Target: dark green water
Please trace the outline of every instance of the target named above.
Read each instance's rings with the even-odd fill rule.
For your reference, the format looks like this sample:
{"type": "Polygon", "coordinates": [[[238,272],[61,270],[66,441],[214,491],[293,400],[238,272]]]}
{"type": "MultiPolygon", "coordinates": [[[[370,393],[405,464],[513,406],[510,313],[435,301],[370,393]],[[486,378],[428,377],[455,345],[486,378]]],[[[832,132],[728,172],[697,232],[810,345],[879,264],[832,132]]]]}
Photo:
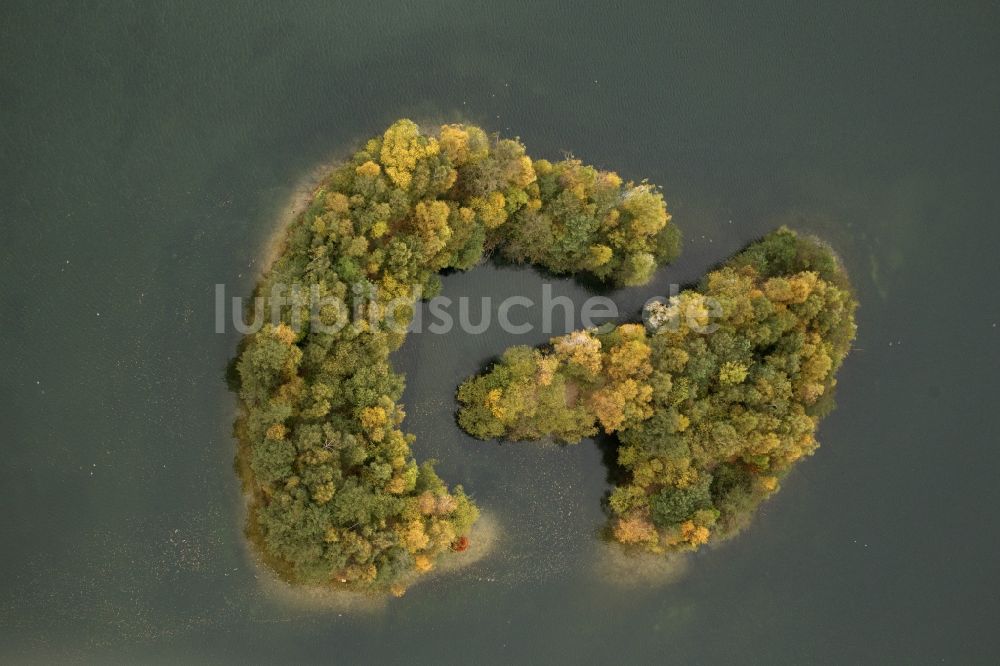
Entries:
{"type": "MultiPolygon", "coordinates": [[[[708,5],[526,4],[496,12],[458,2],[338,7],[333,4],[4,3],[0,12],[0,352],[0,428],[4,458],[0,470],[0,659],[258,662],[707,662],[996,662],[1000,608],[997,373],[1000,368],[1000,199],[1000,10],[987,3],[860,3],[807,11],[802,3],[768,3],[735,12],[708,5]],[[540,342],[545,336],[412,336],[397,358],[408,376],[407,403],[419,458],[438,457],[444,478],[463,482],[500,526],[493,554],[469,569],[426,583],[375,611],[302,609],[274,599],[259,584],[244,552],[225,367],[239,336],[214,334],[214,284],[249,295],[278,213],[305,172],[402,115],[424,122],[466,119],[522,138],[534,156],[558,157],[568,150],[593,163],[661,184],[686,239],[684,258],[643,289],[613,294],[626,313],[673,282],[685,283],[783,220],[831,240],[845,260],[861,298],[857,347],[840,374],[839,409],[822,424],[820,453],[800,466],[743,537],[690,558],[685,574],[671,584],[624,587],[600,574],[600,496],[607,488],[601,450],[590,441],[571,448],[476,443],[454,427],[452,395],[458,381],[512,342],[540,342]]],[[[542,277],[532,271],[486,268],[445,279],[446,295],[539,294],[542,277]]],[[[583,286],[563,280],[555,292],[585,298],[583,286]]]]}

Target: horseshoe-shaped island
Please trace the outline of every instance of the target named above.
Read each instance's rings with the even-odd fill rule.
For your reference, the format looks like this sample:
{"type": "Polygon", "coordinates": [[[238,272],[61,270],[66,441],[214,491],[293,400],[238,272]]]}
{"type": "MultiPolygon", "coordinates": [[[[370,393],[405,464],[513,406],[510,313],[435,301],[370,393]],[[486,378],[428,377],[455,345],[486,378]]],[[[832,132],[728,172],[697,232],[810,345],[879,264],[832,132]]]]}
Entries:
{"type": "MultiPolygon", "coordinates": [[[[388,355],[402,344],[416,301],[440,291],[439,271],[469,269],[492,251],[511,261],[532,263],[556,274],[585,273],[617,286],[641,285],[678,254],[681,240],[658,188],[569,160],[531,160],[520,141],[499,138],[471,125],[445,125],[430,134],[401,119],[322,179],[305,209],[289,224],[278,256],[257,287],[254,313],[275,315],[243,339],[236,362],[240,401],[237,464],[249,501],[246,533],[263,561],[287,582],[347,589],[402,591],[446,557],[461,557],[480,511],[459,485],[449,489],[429,463],[417,464],[410,450],[414,437],[401,430],[403,378],[392,370],[388,355]]],[[[660,551],[694,547],[738,529],[797,459],[815,450],[815,426],[830,406],[835,373],[853,340],[855,303],[843,269],[826,245],[782,229],[750,247],[692,289],[648,311],[647,324],[622,324],[608,334],[582,330],[554,339],[548,349],[512,348],[488,374],[467,381],[459,390],[459,424],[476,437],[575,441],[601,430],[620,435],[619,461],[628,479],[609,496],[610,534],[628,547],[660,551]]]]}

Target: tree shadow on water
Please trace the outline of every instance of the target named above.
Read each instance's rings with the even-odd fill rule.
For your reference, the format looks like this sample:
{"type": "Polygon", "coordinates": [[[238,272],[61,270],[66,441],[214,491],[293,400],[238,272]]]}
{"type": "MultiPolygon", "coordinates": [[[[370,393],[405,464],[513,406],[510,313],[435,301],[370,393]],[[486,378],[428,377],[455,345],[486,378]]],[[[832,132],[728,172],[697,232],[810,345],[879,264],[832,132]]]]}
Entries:
{"type": "MultiPolygon", "coordinates": [[[[614,488],[628,483],[630,476],[627,470],[618,464],[618,450],[621,444],[617,435],[600,432],[593,441],[601,453],[602,461],[606,470],[605,481],[614,488]]],[[[602,506],[607,510],[607,504],[612,490],[607,490],[601,498],[602,506]]]]}

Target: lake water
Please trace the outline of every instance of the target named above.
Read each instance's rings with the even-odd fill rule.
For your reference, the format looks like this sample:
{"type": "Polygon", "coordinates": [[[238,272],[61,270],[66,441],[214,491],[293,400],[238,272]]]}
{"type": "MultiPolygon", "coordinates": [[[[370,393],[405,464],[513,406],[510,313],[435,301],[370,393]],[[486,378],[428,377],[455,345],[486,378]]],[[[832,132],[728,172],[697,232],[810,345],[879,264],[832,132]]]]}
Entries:
{"type": "MultiPolygon", "coordinates": [[[[65,660],[514,663],[518,662],[996,662],[1000,618],[998,376],[1000,369],[1000,198],[1000,11],[991,3],[862,3],[817,10],[793,3],[767,3],[734,12],[707,4],[525,3],[500,11],[454,2],[336,7],[334,3],[6,3],[0,11],[0,263],[1,439],[0,659],[6,662],[65,660]],[[568,447],[476,442],[455,427],[453,393],[457,383],[512,343],[541,343],[545,335],[413,335],[395,359],[409,379],[405,397],[418,458],[436,457],[443,478],[464,484],[497,525],[495,549],[475,566],[424,583],[376,608],[298,606],[269,593],[246,555],[231,426],[235,404],[224,373],[240,336],[214,334],[214,285],[224,283],[232,296],[250,294],[279,213],[305,174],[403,115],[427,123],[465,119],[522,139],[532,155],[559,158],[565,153],[663,185],[674,219],[685,233],[684,256],[645,288],[610,293],[627,315],[672,283],[687,284],[752,239],[784,222],[829,239],[842,255],[861,299],[857,346],[840,374],[839,407],[820,427],[821,450],[796,470],[746,533],[721,547],[702,551],[662,582],[629,584],[606,574],[606,553],[596,538],[607,481],[602,449],[591,441],[568,447]]],[[[444,279],[446,296],[539,295],[544,277],[529,269],[487,267],[444,279]]],[[[557,280],[553,291],[582,301],[590,292],[572,280],[557,280]]]]}

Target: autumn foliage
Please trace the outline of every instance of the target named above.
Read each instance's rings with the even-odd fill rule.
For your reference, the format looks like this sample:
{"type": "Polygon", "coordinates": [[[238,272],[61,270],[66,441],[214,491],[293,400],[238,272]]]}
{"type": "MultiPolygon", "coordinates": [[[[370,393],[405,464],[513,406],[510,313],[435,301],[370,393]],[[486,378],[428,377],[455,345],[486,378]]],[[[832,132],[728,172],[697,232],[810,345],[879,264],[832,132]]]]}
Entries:
{"type": "MultiPolygon", "coordinates": [[[[414,577],[433,569],[438,557],[467,548],[466,534],[479,512],[460,486],[449,489],[429,463],[417,464],[410,449],[414,438],[403,430],[403,378],[392,370],[388,355],[402,344],[415,297],[435,295],[441,269],[471,269],[487,252],[496,251],[511,261],[535,263],[557,273],[586,272],[616,285],[640,284],[678,252],[679,238],[658,189],[646,183],[634,184],[574,160],[531,160],[520,142],[488,135],[473,125],[447,125],[426,133],[410,120],[400,120],[368,142],[349,161],[325,176],[308,206],[287,229],[283,250],[256,291],[268,313],[272,285],[299,286],[301,293],[336,299],[363,317],[331,332],[342,313],[327,304],[312,314],[303,302],[282,310],[281,318],[244,339],[237,362],[241,411],[235,428],[240,441],[238,463],[251,499],[247,531],[266,561],[287,580],[399,591],[414,577]],[[389,322],[389,304],[402,300],[404,307],[389,322]]],[[[599,410],[608,428],[648,413],[651,394],[641,375],[651,369],[642,334],[619,332],[621,381],[565,407],[570,375],[552,365],[548,400],[567,415],[561,431],[578,438],[593,431],[592,410],[599,410]]],[[[502,424],[527,423],[526,410],[537,409],[507,385],[492,403],[484,394],[481,407],[502,424]]],[[[602,362],[599,348],[566,349],[574,372],[586,377],[602,362]]],[[[524,363],[535,364],[534,351],[523,352],[524,363]]],[[[494,427],[483,435],[504,434],[494,427]]],[[[521,436],[542,434],[526,429],[521,436]]]]}
{"type": "Polygon", "coordinates": [[[714,538],[727,537],[745,525],[759,504],[775,492],[794,463],[816,451],[815,431],[821,417],[831,409],[835,375],[854,339],[856,304],[844,273],[833,253],[821,243],[782,228],[756,243],[705,278],[698,289],[685,292],[647,311],[648,326],[624,323],[611,332],[577,331],[553,339],[547,348],[513,347],[487,374],[467,380],[458,390],[460,426],[478,438],[538,439],[544,436],[571,443],[601,431],[618,435],[618,462],[627,477],[609,496],[610,534],[619,542],[656,551],[694,549],[714,538]]]}

